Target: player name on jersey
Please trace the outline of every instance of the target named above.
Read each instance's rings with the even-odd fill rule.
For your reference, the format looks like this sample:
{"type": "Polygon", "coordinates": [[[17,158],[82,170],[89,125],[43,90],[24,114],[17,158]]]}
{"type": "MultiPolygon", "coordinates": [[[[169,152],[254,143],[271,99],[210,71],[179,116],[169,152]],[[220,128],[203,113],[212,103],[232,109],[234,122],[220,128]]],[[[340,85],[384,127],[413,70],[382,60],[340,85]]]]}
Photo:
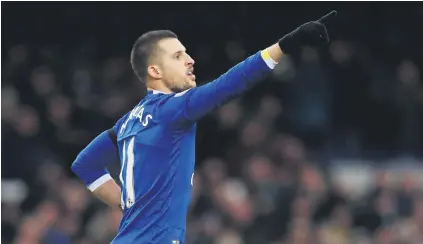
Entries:
{"type": "Polygon", "coordinates": [[[124,131],[129,120],[136,118],[138,118],[141,124],[145,127],[148,125],[149,121],[149,120],[153,118],[151,114],[147,114],[147,112],[144,117],[144,111],[145,109],[143,105],[140,106],[138,106],[133,109],[128,117],[128,118],[122,126],[120,130],[120,134],[121,133],[124,131]]]}

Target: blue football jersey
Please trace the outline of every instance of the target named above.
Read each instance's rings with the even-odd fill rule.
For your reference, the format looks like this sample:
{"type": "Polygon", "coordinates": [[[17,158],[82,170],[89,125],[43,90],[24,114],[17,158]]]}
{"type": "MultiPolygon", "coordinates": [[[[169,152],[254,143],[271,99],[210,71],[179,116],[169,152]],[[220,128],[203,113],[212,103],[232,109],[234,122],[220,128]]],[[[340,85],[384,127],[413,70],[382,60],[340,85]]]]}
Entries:
{"type": "Polygon", "coordinates": [[[192,192],[195,160],[195,147],[196,121],[214,109],[236,96],[241,94],[267,76],[272,69],[262,52],[258,52],[232,68],[226,73],[215,80],[205,85],[187,90],[180,93],[166,94],[155,91],[151,91],[127,114],[118,121],[114,127],[114,131],[116,135],[121,165],[120,179],[122,192],[121,201],[123,216],[117,235],[111,243],[120,244],[145,244],[149,243],[166,244],[183,244],[185,239],[186,225],[186,218],[192,192]]]}
{"type": "Polygon", "coordinates": [[[182,243],[185,235],[186,217],[191,195],[195,161],[195,140],[196,124],[192,122],[170,124],[171,118],[156,112],[160,107],[160,103],[165,103],[173,94],[162,94],[150,91],[144,99],[129,113],[117,122],[114,128],[117,137],[121,166],[120,178],[122,191],[121,203],[123,208],[123,217],[118,234],[113,243],[173,243],[182,243]]]}

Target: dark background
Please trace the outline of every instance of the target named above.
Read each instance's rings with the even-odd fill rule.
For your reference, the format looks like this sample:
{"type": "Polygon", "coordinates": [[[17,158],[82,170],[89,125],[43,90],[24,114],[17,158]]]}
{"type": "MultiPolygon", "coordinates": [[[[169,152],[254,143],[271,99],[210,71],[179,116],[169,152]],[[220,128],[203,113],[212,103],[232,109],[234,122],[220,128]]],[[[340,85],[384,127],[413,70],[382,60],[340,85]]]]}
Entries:
{"type": "Polygon", "coordinates": [[[423,5],[418,3],[284,3],[173,3],[169,2],[147,3],[8,3],[2,3],[2,240],[6,243],[103,243],[111,241],[120,217],[92,198],[70,172],[70,165],[80,150],[99,133],[109,128],[141,99],[145,90],[131,71],[129,56],[133,42],[144,32],[154,29],[170,29],[176,33],[196,61],[196,74],[201,84],[212,80],[249,55],[276,42],[280,37],[307,21],[314,20],[334,9],[338,11],[338,18],[327,27],[332,41],[326,50],[319,51],[304,46],[301,52],[286,58],[277,67],[273,76],[238,99],[217,110],[198,123],[197,144],[197,164],[192,205],[187,232],[188,243],[308,243],[312,240],[324,243],[342,243],[345,239],[375,243],[417,243],[421,242],[423,202],[421,198],[423,142],[423,86],[422,82],[423,52],[423,5]],[[397,234],[404,230],[414,233],[404,236],[397,234]]]}

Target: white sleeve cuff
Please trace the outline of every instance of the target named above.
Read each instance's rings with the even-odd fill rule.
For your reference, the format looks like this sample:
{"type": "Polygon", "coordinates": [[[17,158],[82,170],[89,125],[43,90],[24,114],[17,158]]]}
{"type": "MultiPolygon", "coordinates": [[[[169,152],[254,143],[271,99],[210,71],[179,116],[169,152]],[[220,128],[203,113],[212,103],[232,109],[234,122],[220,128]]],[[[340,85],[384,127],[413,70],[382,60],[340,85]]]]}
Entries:
{"type": "Polygon", "coordinates": [[[88,187],[88,189],[92,192],[94,191],[99,187],[111,179],[113,178],[109,175],[111,174],[106,174],[102,176],[95,181],[91,184],[88,187]]]}
{"type": "Polygon", "coordinates": [[[274,69],[275,67],[278,63],[279,62],[274,61],[270,56],[267,50],[266,49],[261,51],[261,56],[266,64],[270,69],[274,69]]]}

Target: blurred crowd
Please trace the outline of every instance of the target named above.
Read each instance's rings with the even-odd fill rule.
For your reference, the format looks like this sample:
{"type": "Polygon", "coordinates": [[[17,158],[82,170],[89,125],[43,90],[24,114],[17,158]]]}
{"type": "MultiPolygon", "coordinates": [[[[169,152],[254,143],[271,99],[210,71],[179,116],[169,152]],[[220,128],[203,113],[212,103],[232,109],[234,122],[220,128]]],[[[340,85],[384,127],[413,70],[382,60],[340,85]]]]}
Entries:
{"type": "MultiPolygon", "coordinates": [[[[284,58],[275,70],[274,75],[239,99],[233,100],[199,122],[197,137],[197,165],[194,178],[192,202],[188,218],[187,244],[371,244],[423,244],[423,118],[422,45],[402,25],[394,25],[388,30],[373,34],[387,41],[383,44],[338,35],[324,53],[306,46],[296,55],[284,58]]],[[[2,48],[1,111],[2,154],[1,223],[2,243],[25,244],[52,243],[98,244],[111,242],[119,224],[121,213],[109,209],[91,195],[70,171],[70,165],[80,150],[99,133],[109,128],[143,96],[145,89],[133,74],[128,60],[130,47],[138,32],[122,43],[120,38],[108,40],[109,46],[101,42],[109,30],[94,30],[97,39],[89,36],[81,42],[67,44],[66,48],[46,39],[49,35],[39,25],[48,29],[55,25],[48,13],[55,14],[56,21],[76,32],[78,21],[97,21],[128,30],[123,9],[90,19],[92,11],[79,11],[77,7],[63,8],[56,6],[45,12],[45,19],[38,16],[31,24],[37,27],[25,29],[44,35],[19,38],[11,32],[2,48]],[[108,49],[114,45],[126,47],[120,53],[108,49]],[[38,38],[43,38],[43,45],[37,45],[38,38]]],[[[255,51],[255,43],[261,43],[257,48],[263,48],[263,40],[249,39],[248,23],[233,21],[225,38],[215,37],[215,43],[201,42],[181,26],[185,19],[178,25],[173,14],[162,14],[162,21],[174,27],[196,61],[196,73],[201,83],[211,80],[255,51]]],[[[243,5],[235,16],[253,16],[253,5],[243,5]]],[[[192,5],[192,14],[207,17],[207,9],[201,5],[192,5]]],[[[120,167],[117,161],[109,170],[116,176],[120,167]]],[[[30,15],[30,8],[21,6],[20,13],[30,15]]],[[[10,24],[24,28],[22,23],[15,19],[10,24]]],[[[211,7],[213,13],[226,10],[211,7]]],[[[363,12],[364,19],[372,19],[363,12]]],[[[394,20],[383,20],[388,25],[394,20]]],[[[217,32],[203,35],[216,36],[217,32]]]]}

